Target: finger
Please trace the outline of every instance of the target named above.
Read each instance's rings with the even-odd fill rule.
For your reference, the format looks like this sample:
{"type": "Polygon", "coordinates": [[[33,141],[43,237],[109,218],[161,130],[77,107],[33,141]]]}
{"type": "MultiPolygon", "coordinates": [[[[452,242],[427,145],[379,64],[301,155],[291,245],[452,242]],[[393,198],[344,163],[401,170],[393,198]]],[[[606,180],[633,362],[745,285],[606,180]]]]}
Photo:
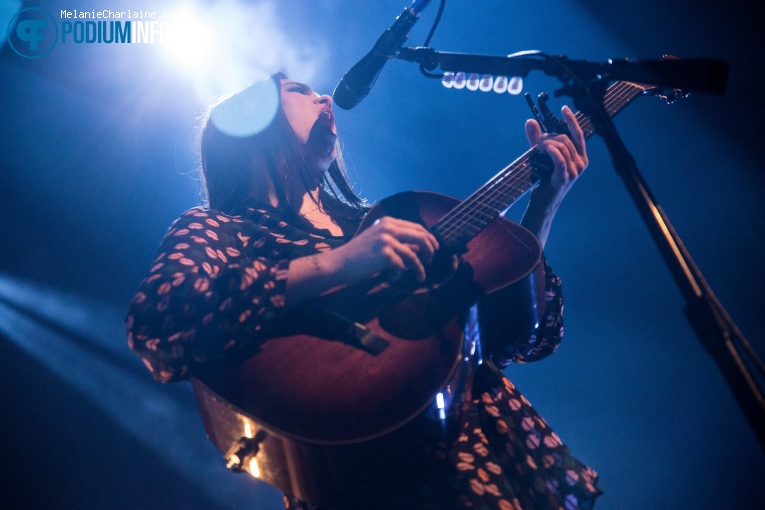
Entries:
{"type": "Polygon", "coordinates": [[[571,135],[571,139],[576,149],[576,151],[581,157],[585,163],[585,168],[587,165],[587,157],[585,139],[583,131],[580,126],[573,111],[567,106],[562,106],[562,115],[571,135]]]}
{"type": "Polygon", "coordinates": [[[554,164],[554,171],[551,177],[551,181],[556,189],[560,189],[564,186],[571,183],[578,178],[582,167],[575,164],[571,159],[571,154],[568,147],[562,143],[550,143],[547,148],[547,152],[554,164]]]}
{"type": "Polygon", "coordinates": [[[526,121],[525,126],[526,135],[529,143],[532,147],[538,144],[541,138],[542,133],[539,124],[536,120],[530,119],[526,121]]]}
{"type": "Polygon", "coordinates": [[[417,245],[421,247],[425,256],[431,259],[435,252],[439,247],[438,241],[434,235],[423,226],[417,223],[409,222],[401,220],[405,222],[405,231],[402,233],[409,236],[417,245]]]}
{"type": "Polygon", "coordinates": [[[565,174],[567,167],[566,156],[564,155],[565,147],[551,139],[546,139],[540,146],[543,151],[549,156],[553,163],[555,173],[561,173],[565,174]]]}
{"type": "Polygon", "coordinates": [[[435,252],[439,247],[439,243],[433,234],[420,224],[400,219],[390,218],[384,225],[385,232],[396,238],[399,242],[413,244],[417,245],[421,251],[421,255],[429,264],[435,252]]]}
{"type": "Polygon", "coordinates": [[[416,253],[424,265],[428,265],[431,264],[435,256],[434,252],[421,248],[420,244],[412,243],[405,243],[412,251],[416,253]]]}
{"type": "Polygon", "coordinates": [[[386,245],[381,251],[385,258],[387,262],[387,270],[395,270],[404,271],[409,268],[404,260],[399,254],[396,249],[393,245],[386,245]]]}
{"type": "Polygon", "coordinates": [[[434,237],[430,234],[426,236],[421,236],[417,233],[412,234],[411,237],[408,233],[404,233],[397,239],[401,242],[407,245],[415,252],[419,254],[419,257],[426,265],[432,262],[437,246],[437,242],[434,237]]]}
{"type": "Polygon", "coordinates": [[[408,245],[400,243],[394,243],[392,246],[398,256],[403,262],[405,266],[405,269],[411,269],[415,274],[419,281],[424,281],[426,277],[426,274],[424,266],[422,262],[415,252],[408,245]]]}
{"type": "Polygon", "coordinates": [[[383,239],[384,244],[382,247],[381,252],[385,258],[387,267],[402,271],[413,270],[421,281],[425,279],[425,270],[423,265],[416,253],[408,245],[400,243],[395,237],[389,234],[383,234],[383,239]]]}
{"type": "Polygon", "coordinates": [[[559,135],[549,139],[549,143],[557,145],[566,159],[568,168],[576,172],[579,168],[583,169],[587,166],[584,158],[579,153],[570,137],[565,135],[559,135]]]}

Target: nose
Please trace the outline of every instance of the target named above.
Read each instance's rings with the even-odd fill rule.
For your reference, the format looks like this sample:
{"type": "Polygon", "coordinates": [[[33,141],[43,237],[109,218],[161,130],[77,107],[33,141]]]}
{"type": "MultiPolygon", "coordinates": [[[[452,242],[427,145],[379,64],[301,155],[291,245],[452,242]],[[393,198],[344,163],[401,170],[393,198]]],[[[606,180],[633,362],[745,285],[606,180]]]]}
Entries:
{"type": "Polygon", "coordinates": [[[333,101],[331,96],[326,94],[322,95],[317,98],[317,103],[326,105],[331,109],[333,105],[333,101]]]}

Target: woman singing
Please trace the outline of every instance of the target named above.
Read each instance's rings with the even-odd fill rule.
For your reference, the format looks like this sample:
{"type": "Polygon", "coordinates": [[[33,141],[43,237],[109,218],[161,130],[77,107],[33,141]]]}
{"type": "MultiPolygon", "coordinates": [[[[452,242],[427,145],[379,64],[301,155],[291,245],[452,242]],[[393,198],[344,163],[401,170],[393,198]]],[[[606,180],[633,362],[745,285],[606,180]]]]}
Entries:
{"type": "MultiPolygon", "coordinates": [[[[127,318],[128,342],[159,382],[169,382],[229,370],[256,352],[264,342],[284,331],[290,312],[341,285],[352,285],[383,274],[390,281],[410,278],[423,281],[443,242],[419,223],[385,216],[354,236],[369,207],[352,191],[340,160],[331,98],[280,73],[212,106],[202,128],[200,150],[207,204],[188,210],[170,226],[151,269],[132,301],[127,318]],[[223,121],[226,112],[257,112],[274,86],[278,103],[274,117],[259,133],[234,133],[223,121]]],[[[596,473],[571,456],[567,448],[500,370],[512,362],[527,362],[542,359],[554,351],[562,338],[562,301],[560,281],[545,264],[546,309],[535,332],[520,340],[503,337],[503,319],[508,305],[501,290],[483,299],[464,322],[467,337],[483,332],[483,362],[471,376],[470,391],[454,435],[439,438],[419,437],[404,447],[384,450],[354,467],[370,487],[367,498],[349,507],[373,509],[590,509],[599,493],[596,473]]],[[[543,134],[535,121],[526,122],[526,137],[554,162],[553,174],[534,188],[522,224],[544,244],[559,203],[588,163],[583,133],[570,109],[564,106],[562,114],[572,136],[543,134]]],[[[286,508],[308,509],[325,508],[285,493],[286,508]]]]}

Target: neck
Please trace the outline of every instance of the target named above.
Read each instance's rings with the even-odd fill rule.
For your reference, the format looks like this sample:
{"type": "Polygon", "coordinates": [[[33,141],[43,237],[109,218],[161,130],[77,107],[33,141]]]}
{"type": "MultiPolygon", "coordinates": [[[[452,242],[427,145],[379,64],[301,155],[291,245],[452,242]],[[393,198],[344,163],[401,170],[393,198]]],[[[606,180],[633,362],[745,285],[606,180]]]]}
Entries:
{"type": "Polygon", "coordinates": [[[327,230],[334,236],[342,236],[344,233],[342,229],[326,211],[321,206],[318,195],[319,190],[317,186],[314,190],[306,191],[302,198],[301,204],[297,214],[303,218],[315,228],[327,230]]]}
{"type": "Polygon", "coordinates": [[[296,208],[299,215],[303,216],[313,211],[321,209],[320,205],[321,203],[319,199],[319,190],[317,186],[316,188],[304,192],[304,194],[295,203],[296,208]]]}

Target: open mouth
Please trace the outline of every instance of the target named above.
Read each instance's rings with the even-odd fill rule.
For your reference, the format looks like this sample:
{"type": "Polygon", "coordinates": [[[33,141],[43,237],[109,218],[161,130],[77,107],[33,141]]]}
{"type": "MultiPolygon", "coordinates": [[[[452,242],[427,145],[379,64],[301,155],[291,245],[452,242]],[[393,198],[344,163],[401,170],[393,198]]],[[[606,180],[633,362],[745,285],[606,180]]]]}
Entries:
{"type": "Polygon", "coordinates": [[[315,153],[324,156],[328,156],[332,154],[335,148],[335,144],[337,140],[337,135],[334,123],[334,113],[329,109],[323,109],[320,113],[312,128],[307,142],[309,149],[315,153]]]}
{"type": "Polygon", "coordinates": [[[334,132],[334,112],[330,109],[323,109],[319,115],[318,120],[321,124],[330,129],[334,132]]]}

